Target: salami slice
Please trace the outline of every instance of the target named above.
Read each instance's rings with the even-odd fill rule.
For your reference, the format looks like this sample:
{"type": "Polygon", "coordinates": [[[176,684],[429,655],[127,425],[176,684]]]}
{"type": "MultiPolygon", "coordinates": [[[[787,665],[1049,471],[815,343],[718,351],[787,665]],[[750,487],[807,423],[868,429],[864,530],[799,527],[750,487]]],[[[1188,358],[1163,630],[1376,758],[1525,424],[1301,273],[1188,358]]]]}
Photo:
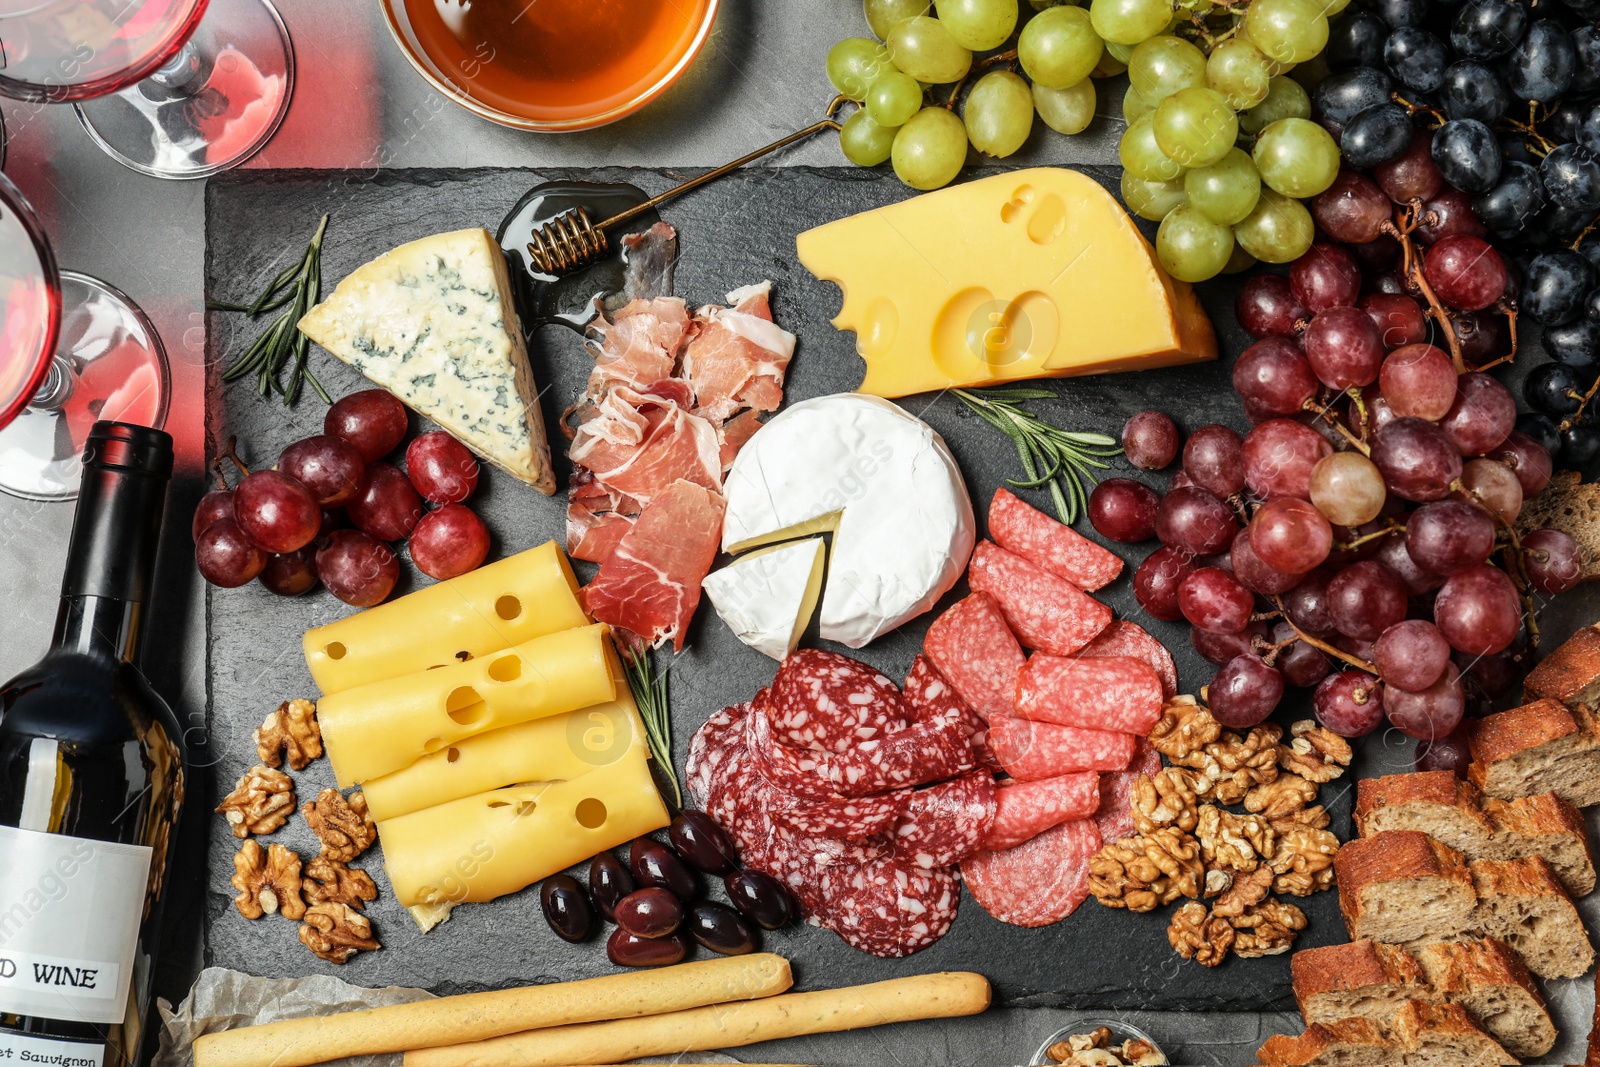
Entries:
{"type": "Polygon", "coordinates": [[[1033,781],[1003,781],[997,789],[995,818],[982,846],[989,850],[1004,850],[1014,847],[1063,822],[1094,817],[1100,805],[1100,775],[1093,772],[1081,772],[1033,781]]]}
{"type": "Polygon", "coordinates": [[[775,813],[776,821],[798,834],[832,838],[842,841],[858,841],[891,831],[905,811],[912,794],[907,789],[868,797],[834,797],[820,801],[796,801],[775,813]]]}
{"type": "Polygon", "coordinates": [[[1137,738],[1129,734],[1069,727],[1006,716],[993,719],[990,724],[990,741],[1003,768],[1015,779],[1037,780],[1079,771],[1098,771],[1121,770],[1133,757],[1137,738]]]}
{"type": "Polygon", "coordinates": [[[946,610],[929,628],[924,644],[925,653],[968,705],[986,721],[997,715],[1012,714],[1014,704],[1016,676],[1026,658],[995,599],[987,594],[974,593],[946,610]]]}
{"type": "Polygon", "coordinates": [[[1160,678],[1164,697],[1169,700],[1178,693],[1178,675],[1172,656],[1162,643],[1142,627],[1129,620],[1115,620],[1081,651],[1078,655],[1096,657],[1119,656],[1142,660],[1154,669],[1160,678]]]}
{"type": "Polygon", "coordinates": [[[835,754],[794,748],[776,739],[764,707],[753,707],[748,718],[747,752],[768,781],[793,795],[810,800],[826,800],[835,795],[850,797],[868,796],[958,776],[976,767],[972,749],[958,724],[944,722],[915,724],[875,740],[863,742],[847,753],[835,754]]]}
{"type": "Polygon", "coordinates": [[[996,813],[996,786],[991,772],[982,769],[952,780],[911,793],[905,811],[895,829],[893,838],[895,855],[904,862],[929,870],[956,864],[977,850],[988,834],[996,813]]]}
{"type": "Polygon", "coordinates": [[[742,732],[735,741],[730,742],[731,729],[748,714],[750,705],[747,703],[726,708],[711,715],[691,739],[684,774],[684,786],[691,803],[702,810],[706,809],[712,783],[721,765],[733,748],[744,746],[742,732]]]}
{"type": "Polygon", "coordinates": [[[1023,718],[1086,729],[1107,730],[1146,736],[1160,718],[1164,702],[1161,680],[1153,668],[1141,660],[1125,657],[1064,657],[1035,654],[1023,668],[1018,677],[1016,715],[1023,718]]]}
{"type": "Polygon", "coordinates": [[[925,655],[917,655],[903,685],[903,697],[909,716],[917,722],[956,721],[968,737],[980,766],[999,769],[988,741],[988,726],[938,670],[925,655]]]}
{"type": "Polygon", "coordinates": [[[797,833],[777,824],[774,828],[774,835],[782,850],[807,861],[817,869],[858,866],[890,855],[894,850],[894,842],[891,835],[886,833],[858,842],[846,842],[827,837],[797,833]]]}
{"type": "Polygon", "coordinates": [[[945,935],[957,916],[961,888],[953,868],[922,869],[891,856],[854,868],[829,868],[821,875],[821,894],[824,902],[815,920],[835,932],[854,948],[882,958],[902,958],[929,947],[945,935]]]}
{"type": "Polygon", "coordinates": [[[765,703],[777,738],[793,746],[842,754],[859,743],[905,728],[907,718],[901,695],[891,680],[867,665],[836,653],[804,648],[790,655],[776,672],[765,703]]]}
{"type": "Polygon", "coordinates": [[[1102,845],[1101,837],[1093,819],[1068,821],[1045,831],[1018,846],[1002,851],[979,851],[961,864],[962,877],[977,902],[999,921],[1023,927],[1041,927],[1067,918],[1088,896],[1089,861],[1102,845]]]}
{"type": "Polygon", "coordinates": [[[1125,769],[1102,775],[1100,784],[1101,804],[1095,818],[1104,841],[1109,842],[1120,840],[1133,835],[1136,829],[1133,821],[1131,795],[1134,782],[1141,775],[1153,776],[1162,768],[1161,756],[1146,739],[1140,738],[1130,764],[1125,769]]]}
{"type": "Polygon", "coordinates": [[[988,529],[991,537],[1002,547],[1032,562],[1046,571],[1087,591],[1097,590],[1115,580],[1123,568],[1123,562],[1117,555],[1029,505],[1003,487],[998,489],[991,501],[988,516],[988,529]]]}
{"type": "Polygon", "coordinates": [[[968,580],[974,592],[987,592],[995,598],[1009,627],[1025,647],[1058,656],[1069,656],[1083,648],[1111,622],[1111,609],[1062,578],[988,541],[978,543],[968,568],[968,580]]]}

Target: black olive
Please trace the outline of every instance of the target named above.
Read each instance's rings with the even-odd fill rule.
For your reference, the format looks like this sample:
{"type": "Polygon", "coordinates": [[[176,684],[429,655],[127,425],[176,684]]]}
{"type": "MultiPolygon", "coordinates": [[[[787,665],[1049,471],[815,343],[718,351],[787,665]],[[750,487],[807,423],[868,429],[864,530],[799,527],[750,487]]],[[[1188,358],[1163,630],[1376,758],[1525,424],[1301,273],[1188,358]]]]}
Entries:
{"type": "Polygon", "coordinates": [[[636,885],[626,866],[610,852],[601,852],[592,859],[589,874],[589,887],[596,911],[607,921],[614,921],[614,910],[616,903],[635,890],[636,885]]]}
{"type": "Polygon", "coordinates": [[[691,907],[687,928],[694,940],[706,948],[723,955],[743,955],[755,950],[757,936],[746,921],[730,907],[716,902],[702,901],[691,907]]]}
{"type": "Polygon", "coordinates": [[[689,941],[680,934],[658,939],[635,938],[619,927],[612,932],[607,942],[607,956],[615,965],[630,967],[646,967],[676,964],[684,959],[689,949],[689,941]]]}
{"type": "Polygon", "coordinates": [[[594,925],[594,912],[589,900],[577,880],[567,874],[548,877],[541,886],[540,899],[543,913],[553,931],[564,940],[574,943],[582,942],[590,936],[594,925]]]}
{"type": "Polygon", "coordinates": [[[635,937],[653,939],[666,937],[676,932],[684,919],[684,906],[670,890],[654,886],[635,890],[615,906],[615,921],[620,929],[635,937]]]}
{"type": "Polygon", "coordinates": [[[775,930],[787,924],[793,915],[789,894],[777,880],[762,872],[754,870],[739,870],[725,876],[724,883],[733,906],[744,916],[764,929],[775,930]]]}
{"type": "Polygon", "coordinates": [[[630,866],[637,883],[642,886],[659,886],[670,890],[685,903],[692,901],[696,894],[696,879],[679,856],[667,846],[651,838],[643,837],[632,842],[630,854],[630,866]]]}
{"type": "Polygon", "coordinates": [[[669,832],[671,844],[686,861],[707,874],[725,874],[737,867],[737,850],[727,834],[705,811],[685,810],[673,820],[669,832]]]}

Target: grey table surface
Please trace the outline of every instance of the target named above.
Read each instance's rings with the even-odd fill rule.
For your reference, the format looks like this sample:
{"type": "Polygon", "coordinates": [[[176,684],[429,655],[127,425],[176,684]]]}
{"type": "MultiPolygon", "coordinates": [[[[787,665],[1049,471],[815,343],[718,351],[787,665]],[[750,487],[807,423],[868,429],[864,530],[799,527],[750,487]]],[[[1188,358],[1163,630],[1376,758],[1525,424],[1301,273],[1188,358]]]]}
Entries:
{"type": "MultiPolygon", "coordinates": [[[[831,95],[822,60],[833,40],[866,31],[858,0],[725,0],[711,41],[691,72],[661,99],[628,120],[586,133],[546,137],[500,128],[454,106],[413,72],[387,34],[375,0],[278,0],[297,47],[298,79],[291,111],[276,138],[247,167],[342,169],[361,174],[387,167],[711,166],[813,121],[831,95]]],[[[203,183],[163,182],[128,171],[94,147],[66,106],[35,106],[7,100],[0,104],[11,137],[4,170],[40,211],[62,266],[95,274],[117,285],[147,311],[164,339],[174,368],[170,429],[177,439],[181,462],[175,507],[199,494],[204,463],[203,183]]],[[[912,1024],[738,1051],[739,1058],[839,1064],[1015,1064],[1025,1062],[1045,1036],[1092,1013],[1013,1007],[950,1023],[912,1024]]],[[[72,507],[0,497],[0,677],[10,676],[42,655],[49,638],[72,507]]],[[[146,638],[146,669],[181,714],[203,722],[206,661],[201,594],[192,576],[187,537],[171,537],[161,565],[169,593],[146,638]]],[[[1126,1016],[1193,1064],[1246,1064],[1267,1034],[1299,1030],[1293,1015],[1136,1013],[1126,1016]]],[[[1114,90],[1090,130],[1070,140],[1041,129],[1010,163],[1113,164],[1122,124],[1114,90]]],[[[1564,1036],[1548,1062],[1577,1061],[1593,1002],[1588,980],[1552,984],[1552,1003],[1564,1036]]],[[[203,945],[178,938],[162,973],[160,993],[178,1000],[203,959],[203,945]]],[[[785,150],[771,165],[838,165],[843,162],[832,137],[819,137],[785,150]]],[[[1059,960],[1061,967],[1116,966],[1114,946],[1104,958],[1059,960]]]]}

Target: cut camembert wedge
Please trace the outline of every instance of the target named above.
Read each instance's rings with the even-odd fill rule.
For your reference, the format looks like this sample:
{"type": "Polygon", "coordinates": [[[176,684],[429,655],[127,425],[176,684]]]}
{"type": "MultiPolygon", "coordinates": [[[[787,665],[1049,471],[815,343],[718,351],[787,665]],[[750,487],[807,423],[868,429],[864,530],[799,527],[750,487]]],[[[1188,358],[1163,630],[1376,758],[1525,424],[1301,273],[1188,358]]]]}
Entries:
{"type": "Polygon", "coordinates": [[[488,231],[476,228],[435,235],[399,246],[355,270],[298,323],[303,333],[514,477],[550,496],[556,488],[545,431],[502,251],[488,231]]]}

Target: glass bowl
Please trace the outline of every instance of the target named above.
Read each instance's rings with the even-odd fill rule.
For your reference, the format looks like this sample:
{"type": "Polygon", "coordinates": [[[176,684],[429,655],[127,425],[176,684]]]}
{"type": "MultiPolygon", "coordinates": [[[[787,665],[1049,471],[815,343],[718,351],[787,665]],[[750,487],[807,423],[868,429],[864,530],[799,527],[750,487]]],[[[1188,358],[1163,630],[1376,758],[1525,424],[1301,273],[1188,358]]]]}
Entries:
{"type": "Polygon", "coordinates": [[[1074,1035],[1087,1034],[1101,1027],[1111,1030],[1113,1043],[1120,1046],[1125,1039],[1143,1040],[1164,1056],[1167,1052],[1152,1037],[1141,1029],[1122,1020],[1103,1018],[1091,1018],[1081,1020],[1061,1028],[1046,1038],[1028,1063],[1035,1065],[1043,1065],[1055,1063],[1046,1055],[1052,1046],[1074,1035]]]}
{"type": "MultiPolygon", "coordinates": [[[[627,117],[659,96],[688,69],[709,36],[721,0],[667,0],[663,7],[680,14],[688,7],[682,26],[666,28],[659,41],[654,38],[627,53],[645,66],[594,100],[527,100],[498,88],[494,65],[506,52],[522,53],[485,37],[476,40],[467,22],[474,0],[379,0],[384,19],[401,52],[422,77],[453,102],[479,116],[508,127],[537,132],[567,132],[595,128],[627,117]]],[[[552,53],[552,65],[567,65],[568,72],[551,80],[566,89],[582,81],[582,44],[574,44],[552,53]]],[[[604,0],[562,0],[581,9],[599,10],[604,0]]],[[[560,15],[558,0],[538,0],[543,9],[560,15]]]]}

